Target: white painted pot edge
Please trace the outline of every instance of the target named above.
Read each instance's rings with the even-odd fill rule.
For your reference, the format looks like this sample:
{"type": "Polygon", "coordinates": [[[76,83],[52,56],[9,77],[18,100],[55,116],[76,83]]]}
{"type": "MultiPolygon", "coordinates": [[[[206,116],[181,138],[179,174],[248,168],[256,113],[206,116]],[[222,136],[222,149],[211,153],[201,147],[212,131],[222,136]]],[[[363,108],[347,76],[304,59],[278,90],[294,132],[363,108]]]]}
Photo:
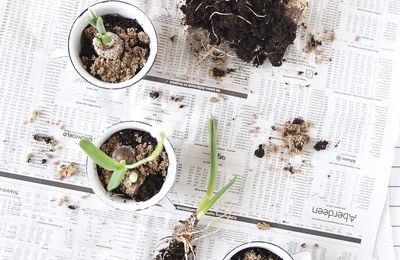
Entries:
{"type": "MultiPolygon", "coordinates": [[[[168,156],[169,164],[165,181],[160,191],[149,200],[141,202],[137,202],[132,199],[125,199],[118,196],[110,197],[112,193],[107,191],[104,187],[99,178],[95,162],[88,157],[86,165],[86,170],[90,185],[96,195],[105,203],[115,208],[123,210],[135,211],[145,209],[159,203],[164,198],[165,198],[175,181],[176,175],[176,167],[177,163],[175,154],[172,145],[167,138],[164,142],[164,147],[168,156]]],[[[146,123],[135,121],[125,121],[113,125],[103,131],[93,142],[98,147],[102,145],[112,134],[124,129],[135,129],[151,133],[152,126],[146,123]]]]}
{"type": "Polygon", "coordinates": [[[224,260],[230,260],[235,254],[244,249],[255,247],[262,248],[266,249],[274,253],[280,257],[284,260],[312,260],[311,255],[308,251],[297,253],[293,255],[289,255],[289,253],[277,245],[268,242],[262,241],[253,241],[238,246],[230,251],[223,259],[224,260]]]}
{"type": "Polygon", "coordinates": [[[150,53],[146,63],[139,73],[129,80],[118,83],[110,83],[102,81],[96,78],[83,68],[79,55],[81,43],[81,33],[88,24],[87,20],[89,16],[88,13],[88,9],[82,12],[75,20],[71,27],[68,38],[68,55],[74,68],[80,76],[88,82],[100,88],[109,89],[122,89],[131,86],[141,80],[151,69],[155,61],[158,48],[158,38],[154,26],[145,13],[135,6],[129,3],[121,1],[109,0],[111,1],[104,1],[96,3],[91,6],[99,16],[102,16],[108,14],[116,13],[128,18],[136,19],[150,39],[150,53]]]}

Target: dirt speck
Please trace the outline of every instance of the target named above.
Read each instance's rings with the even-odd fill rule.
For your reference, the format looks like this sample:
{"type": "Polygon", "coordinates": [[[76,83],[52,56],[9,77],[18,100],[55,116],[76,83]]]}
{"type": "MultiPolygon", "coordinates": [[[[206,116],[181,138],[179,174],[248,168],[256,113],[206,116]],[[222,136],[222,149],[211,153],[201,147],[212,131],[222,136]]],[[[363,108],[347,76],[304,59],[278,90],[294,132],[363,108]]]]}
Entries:
{"type": "Polygon", "coordinates": [[[150,93],[149,91],[149,96],[153,99],[157,99],[160,95],[161,94],[157,91],[151,91],[150,93]]]}
{"type": "Polygon", "coordinates": [[[33,137],[34,140],[40,142],[46,142],[44,143],[49,144],[53,146],[53,147],[57,145],[57,141],[54,137],[40,134],[34,134],[33,137]]]}
{"type": "Polygon", "coordinates": [[[60,206],[68,202],[69,200],[67,196],[63,195],[64,196],[59,197],[57,200],[59,206],[60,206]]]}
{"type": "Polygon", "coordinates": [[[265,153],[264,146],[265,145],[261,144],[257,147],[259,148],[255,150],[254,155],[259,158],[260,158],[264,157],[265,153]]]}
{"type": "Polygon", "coordinates": [[[74,163],[69,163],[71,164],[65,165],[64,164],[59,167],[58,176],[58,177],[60,180],[64,180],[65,178],[69,178],[76,174],[77,173],[77,169],[74,163]]]}
{"type": "Polygon", "coordinates": [[[314,149],[318,151],[324,150],[326,149],[328,144],[329,144],[329,142],[325,140],[321,140],[319,141],[314,145],[314,149]]]}
{"type": "Polygon", "coordinates": [[[270,229],[270,225],[268,223],[264,222],[260,222],[256,224],[256,227],[261,230],[266,230],[270,229]]]}

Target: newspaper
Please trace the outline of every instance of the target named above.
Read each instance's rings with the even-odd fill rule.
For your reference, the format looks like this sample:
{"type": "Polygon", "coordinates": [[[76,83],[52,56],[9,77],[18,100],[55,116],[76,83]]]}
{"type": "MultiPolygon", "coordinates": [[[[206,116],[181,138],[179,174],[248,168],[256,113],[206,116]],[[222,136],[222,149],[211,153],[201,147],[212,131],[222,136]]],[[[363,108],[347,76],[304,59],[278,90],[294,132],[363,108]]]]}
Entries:
{"type": "MultiPolygon", "coordinates": [[[[156,63],[147,78],[129,89],[112,91],[102,90],[88,84],[74,71],[67,57],[56,57],[51,54],[65,48],[70,27],[76,16],[94,1],[44,1],[4,1],[0,3],[1,30],[0,99],[1,103],[0,152],[2,223],[1,251],[4,258],[111,259],[146,259],[162,238],[169,235],[175,222],[188,216],[200,201],[205,187],[208,173],[207,116],[212,113],[217,119],[219,154],[219,188],[234,175],[238,176],[236,183],[209,213],[214,216],[229,213],[234,220],[215,220],[203,239],[198,241],[198,259],[221,259],[233,246],[253,240],[272,241],[293,253],[308,249],[316,259],[371,259],[387,191],[391,163],[396,136],[398,111],[396,103],[398,94],[395,84],[398,80],[400,46],[398,1],[390,1],[380,4],[375,1],[341,3],[324,0],[311,2],[304,18],[305,26],[300,27],[296,41],[289,49],[283,67],[273,68],[268,64],[255,68],[232,57],[227,63],[237,71],[218,82],[207,75],[208,66],[199,62],[191,53],[175,1],[129,1],[143,9],[154,23],[159,37],[159,49],[156,63]],[[114,123],[125,120],[138,120],[174,129],[171,139],[179,161],[177,181],[168,197],[174,210],[157,207],[138,213],[123,213],[108,208],[93,195],[82,199],[81,194],[91,192],[84,170],[85,156],[76,145],[81,138],[96,138],[100,131],[114,123]],[[282,170],[287,164],[278,155],[270,154],[261,159],[253,155],[258,145],[278,136],[269,127],[300,116],[314,124],[311,133],[313,143],[324,138],[331,144],[326,151],[314,152],[311,146],[294,160],[312,162],[298,174],[292,175],[282,170]],[[42,163],[48,147],[31,139],[36,132],[54,136],[60,144],[52,158],[42,163]],[[75,162],[79,169],[79,175],[63,181],[57,179],[57,161],[64,163],[75,162]],[[311,32],[324,42],[318,53],[305,53],[303,49],[311,32]],[[66,195],[76,210],[58,204],[57,198],[66,195]],[[262,221],[269,223],[272,228],[267,231],[257,230],[255,224],[262,221]],[[161,92],[160,98],[153,100],[148,95],[153,89],[161,92]],[[34,110],[40,111],[38,117],[31,122],[26,122],[34,110]],[[183,96],[182,104],[171,101],[170,96],[183,96]],[[32,155],[30,162],[26,163],[28,154],[32,155]]],[[[209,216],[201,223],[200,228],[216,217],[209,216]]]]}

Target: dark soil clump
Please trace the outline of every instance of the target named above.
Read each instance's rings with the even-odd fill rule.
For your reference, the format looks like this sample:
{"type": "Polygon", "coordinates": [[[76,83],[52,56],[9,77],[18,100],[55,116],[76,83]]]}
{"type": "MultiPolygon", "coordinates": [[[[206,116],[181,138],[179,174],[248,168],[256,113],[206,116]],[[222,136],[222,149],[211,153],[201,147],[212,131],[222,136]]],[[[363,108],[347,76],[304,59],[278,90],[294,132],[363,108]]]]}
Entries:
{"type": "Polygon", "coordinates": [[[260,144],[257,150],[255,150],[254,155],[259,158],[260,158],[264,157],[265,153],[264,147],[263,144],[260,144]]]}
{"type": "MultiPolygon", "coordinates": [[[[112,192],[115,194],[123,194],[123,197],[137,201],[144,201],[148,200],[160,191],[166,178],[169,163],[167,154],[165,150],[154,160],[135,169],[127,171],[123,180],[119,187],[112,192]],[[129,178],[129,176],[134,173],[138,174],[137,181],[133,183],[129,178]]],[[[158,141],[147,132],[131,129],[124,129],[112,135],[101,145],[100,149],[108,155],[113,157],[116,161],[124,160],[127,162],[133,163],[142,159],[150,155],[154,150],[158,141]]],[[[108,185],[112,172],[98,166],[97,165],[97,170],[100,179],[105,187],[108,185]]]]}
{"type": "Polygon", "coordinates": [[[158,255],[156,256],[156,260],[176,260],[185,259],[185,251],[183,242],[177,241],[178,240],[174,240],[169,243],[168,247],[160,250],[158,255]]]}
{"type": "Polygon", "coordinates": [[[231,259],[232,260],[256,260],[254,259],[261,260],[282,260],[284,259],[280,257],[274,253],[268,250],[263,248],[254,247],[252,248],[248,248],[241,251],[235,254],[231,259]]]}
{"type": "Polygon", "coordinates": [[[108,32],[116,34],[123,41],[124,50],[118,59],[107,59],[98,55],[93,45],[93,39],[98,31],[89,24],[82,32],[80,57],[85,69],[95,77],[105,82],[116,83],[125,81],[130,79],[140,71],[146,62],[150,52],[149,42],[149,38],[135,19],[131,19],[123,17],[117,14],[111,14],[102,16],[107,33],[108,32]]]}
{"type": "Polygon", "coordinates": [[[185,5],[180,8],[185,15],[185,24],[191,27],[198,28],[202,28],[208,31],[210,35],[210,44],[217,45],[224,41],[229,42],[231,47],[239,58],[256,66],[261,65],[267,58],[273,66],[280,66],[286,50],[296,37],[297,23],[305,7],[302,2],[296,3],[286,0],[273,0],[269,1],[253,0],[239,0],[235,1],[217,0],[187,0],[185,5]]]}
{"type": "Polygon", "coordinates": [[[326,149],[328,144],[329,144],[329,142],[325,140],[320,140],[322,141],[317,142],[314,147],[315,150],[319,151],[324,150],[326,149]]]}
{"type": "Polygon", "coordinates": [[[228,74],[235,71],[235,69],[228,68],[226,69],[215,67],[214,67],[209,70],[209,73],[212,77],[217,78],[225,77],[228,74]]]}

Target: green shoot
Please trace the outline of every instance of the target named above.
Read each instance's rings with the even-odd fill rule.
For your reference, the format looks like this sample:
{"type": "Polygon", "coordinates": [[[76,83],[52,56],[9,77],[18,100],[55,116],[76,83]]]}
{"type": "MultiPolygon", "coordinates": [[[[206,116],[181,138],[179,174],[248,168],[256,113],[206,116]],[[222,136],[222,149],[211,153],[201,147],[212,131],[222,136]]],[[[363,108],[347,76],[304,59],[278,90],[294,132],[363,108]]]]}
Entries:
{"type": "Polygon", "coordinates": [[[101,17],[97,16],[93,9],[89,8],[89,17],[88,21],[90,25],[97,29],[98,32],[95,37],[98,40],[103,44],[110,47],[114,44],[114,42],[113,38],[109,35],[108,35],[104,25],[103,20],[101,17]]]}
{"type": "Polygon", "coordinates": [[[216,202],[233,184],[236,180],[236,176],[229,181],[225,186],[214,195],[213,194],[216,186],[217,178],[217,146],[216,135],[215,122],[214,118],[210,116],[208,120],[208,126],[210,142],[210,177],[206,193],[198,208],[196,212],[196,216],[198,219],[207,213],[207,212],[216,202]]]}
{"type": "MultiPolygon", "coordinates": [[[[82,139],[79,144],[82,149],[96,164],[105,169],[113,172],[107,187],[107,191],[111,191],[115,189],[120,185],[124,178],[127,170],[136,168],[140,166],[157,158],[157,157],[163,150],[163,144],[166,137],[165,133],[161,132],[159,138],[157,145],[153,152],[147,157],[137,162],[127,166],[123,160],[119,162],[110,157],[88,140],[82,139]]],[[[131,182],[134,178],[130,178],[131,182]]]]}
{"type": "Polygon", "coordinates": [[[88,156],[100,166],[105,169],[111,171],[117,170],[120,166],[120,163],[117,162],[102,151],[92,143],[89,140],[83,139],[80,142],[80,146],[88,156]]]}

